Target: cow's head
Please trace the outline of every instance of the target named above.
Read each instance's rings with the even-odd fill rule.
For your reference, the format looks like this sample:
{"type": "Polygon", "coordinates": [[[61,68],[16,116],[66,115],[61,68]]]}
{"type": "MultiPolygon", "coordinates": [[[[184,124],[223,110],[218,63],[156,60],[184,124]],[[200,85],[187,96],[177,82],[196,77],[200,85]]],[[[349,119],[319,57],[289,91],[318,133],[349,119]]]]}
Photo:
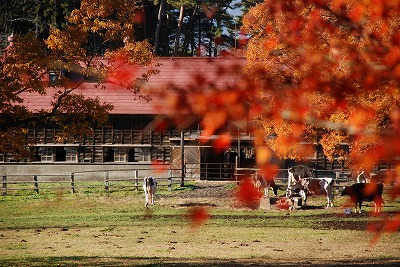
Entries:
{"type": "Polygon", "coordinates": [[[350,194],[348,193],[349,189],[349,188],[350,187],[346,186],[344,187],[343,187],[340,195],[343,196],[350,194]]]}
{"type": "Polygon", "coordinates": [[[145,184],[149,186],[153,186],[155,183],[155,179],[151,176],[147,177],[145,177],[144,180],[145,184]]]}

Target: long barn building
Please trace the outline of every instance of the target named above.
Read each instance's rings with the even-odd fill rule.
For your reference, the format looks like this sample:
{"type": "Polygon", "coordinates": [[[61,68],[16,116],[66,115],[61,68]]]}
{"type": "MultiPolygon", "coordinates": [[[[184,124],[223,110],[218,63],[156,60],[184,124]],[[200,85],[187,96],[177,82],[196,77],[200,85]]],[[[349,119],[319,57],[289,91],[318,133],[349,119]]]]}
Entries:
{"type": "MultiPolygon", "coordinates": [[[[74,93],[94,98],[111,104],[115,107],[110,114],[110,126],[93,130],[92,134],[79,138],[67,136],[61,140],[62,130],[52,125],[41,125],[30,129],[26,137],[27,143],[32,146],[34,157],[19,162],[10,154],[0,152],[0,173],[25,175],[64,174],[93,171],[94,176],[98,175],[97,170],[128,170],[118,175],[132,176],[132,169],[142,169],[141,175],[153,174],[152,166],[155,162],[176,171],[179,177],[179,170],[184,171],[186,176],[197,179],[206,178],[232,179],[232,165],[239,159],[238,164],[254,165],[254,152],[252,148],[253,137],[237,125],[230,125],[231,132],[239,138],[232,139],[232,147],[224,153],[216,154],[210,146],[201,142],[202,132],[195,120],[183,130],[178,130],[172,127],[161,130],[154,129],[154,123],[161,116],[171,114],[161,98],[151,92],[155,87],[158,91],[176,87],[190,89],[195,84],[194,79],[201,77],[217,88],[226,89],[234,87],[239,79],[240,72],[221,70],[242,68],[246,62],[245,58],[219,57],[212,58],[194,57],[190,58],[157,58],[158,74],[152,75],[142,90],[151,97],[151,101],[139,99],[131,92],[124,88],[111,83],[105,84],[104,89],[99,89],[96,82],[88,80],[77,88],[74,93]],[[219,164],[212,167],[219,171],[210,172],[210,164],[219,164]]],[[[329,162],[324,158],[321,147],[316,144],[309,144],[315,148],[315,154],[308,159],[308,165],[320,169],[333,170],[343,168],[343,162],[329,162]]],[[[31,111],[51,108],[52,94],[43,95],[25,94],[25,101],[31,111]]],[[[280,167],[284,168],[297,163],[283,160],[280,167]]],[[[48,78],[51,83],[54,74],[50,73],[48,78]]]]}

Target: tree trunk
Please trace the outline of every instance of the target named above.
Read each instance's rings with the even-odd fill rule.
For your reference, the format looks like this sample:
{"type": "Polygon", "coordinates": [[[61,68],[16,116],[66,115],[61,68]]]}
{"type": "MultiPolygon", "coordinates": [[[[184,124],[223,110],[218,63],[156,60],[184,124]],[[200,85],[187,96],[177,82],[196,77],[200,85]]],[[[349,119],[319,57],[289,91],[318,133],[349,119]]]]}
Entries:
{"type": "Polygon", "coordinates": [[[201,17],[199,17],[198,24],[198,48],[197,53],[199,57],[203,56],[201,54],[201,17]]]}
{"type": "MultiPolygon", "coordinates": [[[[192,42],[194,33],[194,25],[193,27],[194,22],[194,18],[197,12],[197,10],[198,6],[195,6],[195,7],[192,14],[189,19],[187,34],[185,34],[185,38],[182,50],[182,54],[184,53],[186,56],[188,53],[189,47],[189,43],[192,42]]],[[[192,51],[192,57],[193,55],[194,47],[193,43],[191,47],[192,51]]]]}
{"type": "Polygon", "coordinates": [[[175,43],[174,56],[179,56],[179,47],[180,35],[182,27],[183,16],[184,10],[184,6],[182,5],[180,9],[180,13],[179,18],[178,25],[175,37],[175,43]]]}
{"type": "Polygon", "coordinates": [[[155,38],[154,49],[153,53],[157,56],[159,45],[160,34],[162,22],[162,16],[165,4],[165,0],[161,0],[160,5],[158,16],[158,21],[157,25],[155,38]]]}

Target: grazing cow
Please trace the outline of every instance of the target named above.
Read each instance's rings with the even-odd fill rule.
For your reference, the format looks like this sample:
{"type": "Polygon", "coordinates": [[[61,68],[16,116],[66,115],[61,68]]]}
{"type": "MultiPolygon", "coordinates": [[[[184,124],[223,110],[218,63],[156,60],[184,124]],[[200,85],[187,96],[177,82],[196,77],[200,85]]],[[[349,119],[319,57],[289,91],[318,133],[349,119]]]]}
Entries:
{"type": "Polygon", "coordinates": [[[154,195],[156,191],[157,187],[157,183],[155,179],[151,176],[144,178],[143,188],[145,195],[145,199],[146,201],[145,206],[147,207],[150,202],[153,206],[154,204],[154,195]]]}
{"type": "Polygon", "coordinates": [[[309,166],[303,165],[298,165],[296,166],[290,167],[288,170],[288,179],[287,196],[289,196],[290,192],[294,189],[300,189],[300,187],[301,179],[309,177],[315,177],[315,170],[308,167],[309,166]]]}
{"type": "Polygon", "coordinates": [[[382,197],[383,187],[383,183],[357,183],[350,186],[344,187],[342,193],[341,191],[341,196],[349,195],[351,200],[355,206],[355,214],[357,211],[357,204],[359,208],[359,213],[361,213],[362,201],[373,201],[375,206],[374,211],[376,213],[381,211],[381,207],[384,202],[382,197]]]}
{"type": "Polygon", "coordinates": [[[299,194],[302,196],[304,203],[304,207],[306,204],[307,196],[316,195],[325,195],[327,199],[328,202],[326,207],[333,207],[333,201],[334,197],[333,190],[333,178],[323,177],[325,178],[305,178],[301,180],[302,191],[304,191],[299,194]]]}
{"type": "Polygon", "coordinates": [[[276,185],[274,179],[270,180],[268,180],[262,175],[258,173],[257,172],[254,176],[254,186],[259,190],[264,189],[264,195],[268,197],[269,195],[269,190],[271,187],[273,191],[275,196],[277,196],[277,192],[280,187],[281,186],[276,185]]]}

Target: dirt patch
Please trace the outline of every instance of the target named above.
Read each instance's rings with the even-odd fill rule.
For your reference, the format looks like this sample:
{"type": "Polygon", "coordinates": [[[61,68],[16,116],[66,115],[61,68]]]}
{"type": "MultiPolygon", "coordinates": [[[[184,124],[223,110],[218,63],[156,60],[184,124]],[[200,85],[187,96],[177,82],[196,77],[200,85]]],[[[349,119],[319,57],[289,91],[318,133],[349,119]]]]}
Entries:
{"type": "MultiPolygon", "coordinates": [[[[200,198],[215,199],[219,200],[233,197],[235,191],[231,188],[234,188],[235,184],[234,182],[220,182],[200,181],[189,187],[190,190],[187,190],[170,197],[177,197],[185,199],[194,198],[200,198]]],[[[162,196],[165,197],[167,196],[162,196]]]]}
{"type": "MultiPolygon", "coordinates": [[[[165,196],[160,196],[167,198],[176,198],[182,201],[172,207],[189,207],[193,206],[208,207],[226,207],[237,208],[237,203],[235,197],[236,182],[198,181],[187,190],[173,195],[165,196]]],[[[382,220],[377,220],[372,223],[369,219],[375,215],[366,212],[346,215],[342,211],[342,207],[338,206],[334,208],[330,208],[331,212],[320,214],[319,213],[301,217],[306,220],[313,221],[313,229],[326,230],[353,230],[366,231],[372,226],[376,229],[382,228],[383,224],[382,220]],[[338,219],[338,217],[344,220],[338,219]]],[[[313,203],[294,212],[298,212],[316,210],[326,210],[325,204],[320,205],[319,202],[313,203]]],[[[283,196],[277,197],[271,196],[271,210],[290,214],[288,210],[280,210],[277,205],[277,200],[283,196]]],[[[269,217],[254,215],[255,217],[259,217],[260,221],[268,221],[269,217]]],[[[281,216],[279,220],[292,220],[291,216],[281,216]]],[[[388,217],[393,214],[384,211],[381,217],[388,217]]],[[[252,215],[246,215],[251,219],[252,215]]],[[[321,201],[325,201],[321,196],[321,201]]],[[[233,221],[235,219],[233,215],[232,217],[233,221]]]]}

